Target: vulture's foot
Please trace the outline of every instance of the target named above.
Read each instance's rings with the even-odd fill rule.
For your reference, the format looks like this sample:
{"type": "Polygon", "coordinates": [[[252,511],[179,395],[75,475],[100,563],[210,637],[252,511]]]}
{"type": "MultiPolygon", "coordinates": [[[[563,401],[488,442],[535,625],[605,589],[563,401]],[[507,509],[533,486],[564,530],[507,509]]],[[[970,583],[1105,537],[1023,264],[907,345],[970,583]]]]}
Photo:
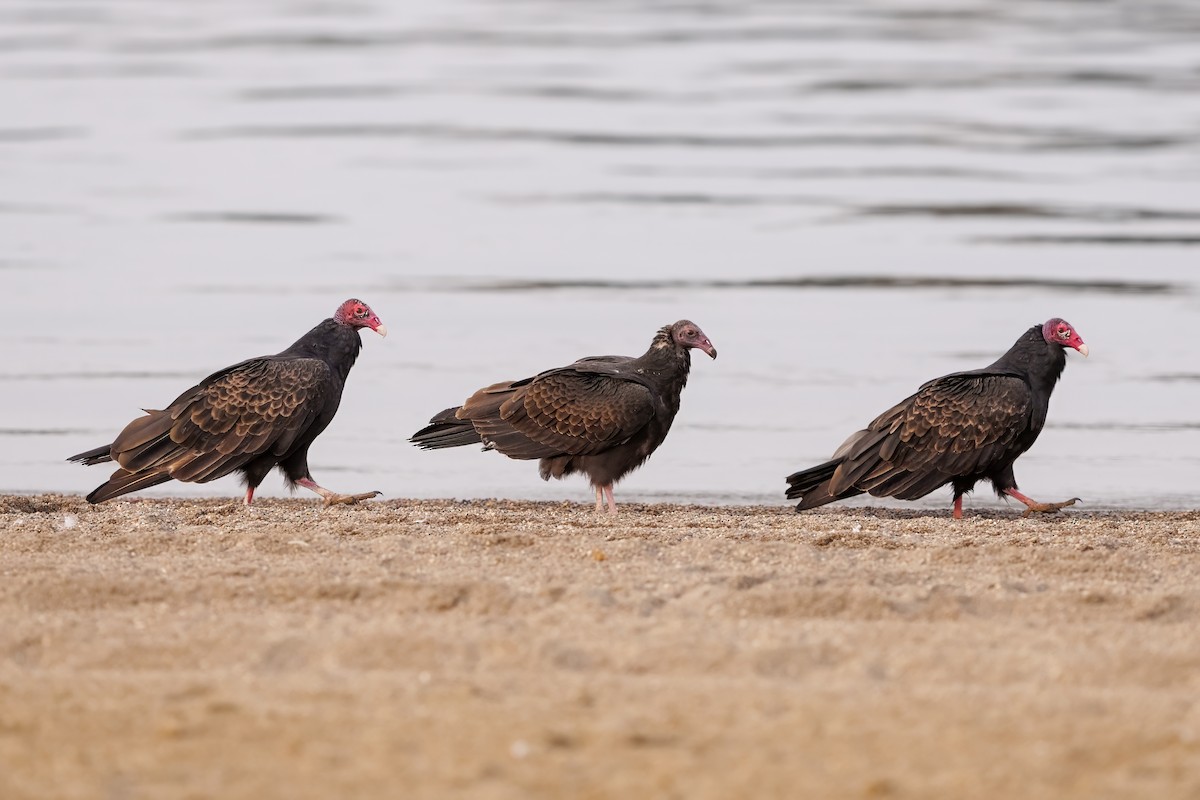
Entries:
{"type": "Polygon", "coordinates": [[[306,488],[321,496],[325,507],[343,504],[356,504],[360,501],[380,496],[383,492],[375,491],[349,495],[344,495],[322,487],[310,478],[303,478],[295,481],[296,485],[306,488]]]}
{"type": "Polygon", "coordinates": [[[1081,502],[1080,498],[1076,497],[1065,501],[1053,503],[1045,503],[1033,501],[1027,504],[1026,510],[1022,513],[1022,517],[1027,518],[1036,513],[1057,513],[1063,508],[1075,505],[1077,502],[1081,502]]]}
{"type": "Polygon", "coordinates": [[[362,493],[347,495],[335,493],[330,493],[323,496],[323,506],[328,507],[341,504],[350,505],[357,504],[359,501],[371,499],[382,495],[381,491],[372,491],[362,493]]]}
{"type": "Polygon", "coordinates": [[[1026,496],[1014,489],[1009,489],[1004,492],[1026,506],[1026,510],[1022,514],[1023,517],[1028,517],[1032,514],[1037,513],[1056,513],[1063,508],[1072,506],[1077,502],[1081,502],[1080,497],[1072,498],[1066,501],[1055,503],[1042,503],[1034,500],[1026,496]]]}

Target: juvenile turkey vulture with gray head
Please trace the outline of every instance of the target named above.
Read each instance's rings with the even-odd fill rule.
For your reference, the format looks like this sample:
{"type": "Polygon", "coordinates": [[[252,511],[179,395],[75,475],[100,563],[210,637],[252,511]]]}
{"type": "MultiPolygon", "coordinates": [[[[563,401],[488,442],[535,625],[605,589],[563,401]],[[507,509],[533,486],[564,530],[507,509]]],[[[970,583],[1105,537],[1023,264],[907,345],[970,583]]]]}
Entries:
{"type": "Polygon", "coordinates": [[[460,407],[446,409],[432,418],[431,424],[414,434],[410,441],[427,450],[478,443],[518,460],[540,459],[540,473],[544,481],[578,472],[586,474],[596,492],[596,511],[600,511],[606,498],[609,514],[617,511],[612,485],[640,465],[662,444],[678,411],[691,366],[690,349],[698,348],[715,360],[717,351],[699,327],[685,319],[659,329],[646,353],[638,357],[614,356],[591,357],[522,380],[497,383],[477,391],[460,407]]]}
{"type": "Polygon", "coordinates": [[[179,395],[165,410],[151,410],[128,424],[112,443],[71,457],[67,460],[88,465],[114,461],[120,466],[107,481],[87,496],[88,503],[97,503],[171,480],[204,483],[240,471],[247,486],[245,504],[251,504],[255,489],[276,465],[282,470],[289,485],[306,487],[322,496],[325,504],[350,503],[376,496],[378,492],[341,496],[313,482],[307,463],[308,447],[332,420],[338,408],[346,378],[362,347],[358,329],[366,327],[385,337],[387,328],[365,303],[350,298],[337,311],[279,354],[251,359],[220,370],[179,395]]]}
{"type": "Polygon", "coordinates": [[[989,479],[999,497],[1011,496],[1027,506],[1026,515],[1033,512],[1056,512],[1079,498],[1059,503],[1039,503],[1018,492],[1012,463],[1034,444],[1045,423],[1050,396],[1066,364],[1065,348],[1070,347],[1087,357],[1089,349],[1072,326],[1057,317],[1027,330],[1008,351],[989,367],[946,375],[924,384],[918,391],[875,419],[866,429],[851,435],[828,462],[788,476],[787,499],[800,499],[797,512],[867,492],[874,496],[914,500],[950,483],[954,491],[954,519],[962,518],[962,496],[980,480],[989,479]]]}

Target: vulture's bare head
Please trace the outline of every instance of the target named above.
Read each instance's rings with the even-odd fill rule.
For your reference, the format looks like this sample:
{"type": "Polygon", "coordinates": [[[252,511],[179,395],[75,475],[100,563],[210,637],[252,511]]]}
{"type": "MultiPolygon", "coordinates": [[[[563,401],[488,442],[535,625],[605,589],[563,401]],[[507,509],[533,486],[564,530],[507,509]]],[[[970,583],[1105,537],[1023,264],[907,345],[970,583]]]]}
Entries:
{"type": "Polygon", "coordinates": [[[1044,323],[1042,330],[1043,336],[1046,342],[1064,347],[1069,347],[1074,349],[1087,358],[1089,349],[1077,332],[1071,325],[1061,318],[1053,318],[1044,323]]]}
{"type": "Polygon", "coordinates": [[[386,338],[387,332],[386,327],[368,305],[357,299],[352,299],[347,300],[339,306],[333,317],[336,322],[356,329],[361,328],[367,328],[386,338]]]}
{"type": "Polygon", "coordinates": [[[688,349],[692,348],[699,349],[714,359],[717,357],[717,351],[703,331],[694,323],[688,320],[681,320],[671,325],[671,335],[676,345],[688,349]]]}

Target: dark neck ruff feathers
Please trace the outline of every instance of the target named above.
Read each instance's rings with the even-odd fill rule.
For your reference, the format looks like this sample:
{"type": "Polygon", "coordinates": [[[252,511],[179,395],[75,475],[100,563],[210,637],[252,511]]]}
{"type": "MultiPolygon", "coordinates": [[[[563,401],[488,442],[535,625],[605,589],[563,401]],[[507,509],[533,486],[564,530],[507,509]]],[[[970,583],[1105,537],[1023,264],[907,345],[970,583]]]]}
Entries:
{"type": "Polygon", "coordinates": [[[1061,376],[1066,364],[1066,355],[1063,347],[1046,341],[1040,324],[1026,331],[1014,344],[994,365],[1025,375],[1033,386],[1051,391],[1061,376]]]}
{"type": "Polygon", "coordinates": [[[321,322],[298,340],[281,355],[315,358],[321,359],[331,366],[344,381],[358,356],[362,346],[359,330],[330,318],[321,322]]]}
{"type": "Polygon", "coordinates": [[[690,350],[675,343],[672,326],[665,326],[656,333],[648,350],[638,361],[646,371],[661,381],[664,385],[677,384],[676,397],[686,384],[691,365],[690,350]]]}

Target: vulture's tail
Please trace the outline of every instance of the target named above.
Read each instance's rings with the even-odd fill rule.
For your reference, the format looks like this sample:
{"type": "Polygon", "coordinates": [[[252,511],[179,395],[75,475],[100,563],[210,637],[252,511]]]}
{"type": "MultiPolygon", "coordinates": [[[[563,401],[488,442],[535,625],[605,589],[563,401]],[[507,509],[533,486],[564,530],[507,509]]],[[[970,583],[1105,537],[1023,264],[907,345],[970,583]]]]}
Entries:
{"type": "Polygon", "coordinates": [[[475,444],[482,444],[482,440],[471,421],[458,419],[455,415],[459,408],[455,407],[444,410],[432,418],[429,425],[413,434],[409,441],[423,449],[440,449],[475,444]]]}
{"type": "Polygon", "coordinates": [[[800,502],[796,507],[797,512],[817,507],[838,500],[862,494],[861,490],[851,488],[839,494],[831,493],[830,486],[834,474],[842,460],[836,459],[787,476],[786,480],[789,485],[785,497],[794,500],[799,498],[800,502]]]}
{"type": "Polygon", "coordinates": [[[111,453],[111,445],[105,445],[70,457],[66,460],[73,463],[80,463],[87,466],[108,462],[112,460],[111,453]]]}
{"type": "Polygon", "coordinates": [[[87,502],[94,504],[103,502],[110,499],[169,481],[173,478],[165,472],[132,472],[122,469],[118,469],[105,484],[98,487],[86,497],[87,502]]]}

